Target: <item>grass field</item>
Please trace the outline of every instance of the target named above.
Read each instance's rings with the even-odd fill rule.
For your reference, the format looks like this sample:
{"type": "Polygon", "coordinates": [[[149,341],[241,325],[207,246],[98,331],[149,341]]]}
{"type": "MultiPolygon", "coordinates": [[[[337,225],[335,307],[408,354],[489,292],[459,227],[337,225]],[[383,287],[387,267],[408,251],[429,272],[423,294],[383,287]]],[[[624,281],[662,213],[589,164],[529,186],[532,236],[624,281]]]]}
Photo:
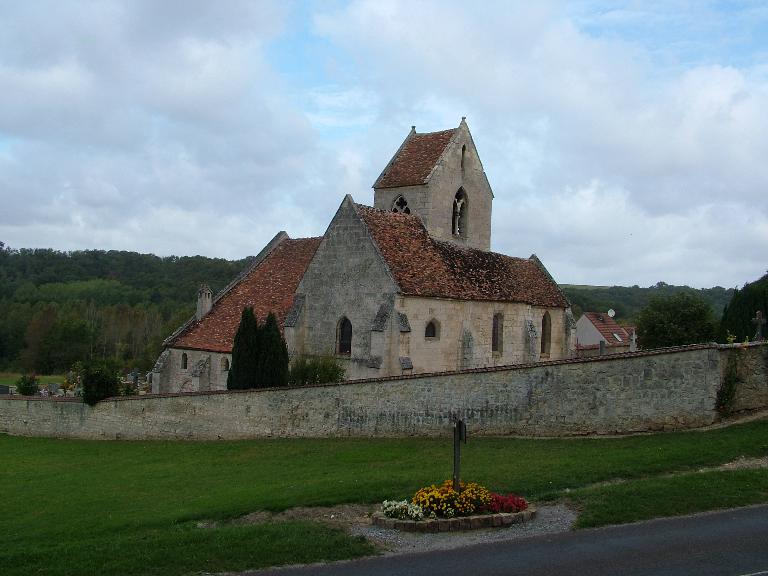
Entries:
{"type": "MultiPolygon", "coordinates": [[[[0,385],[4,385],[15,386],[21,375],[20,373],[6,372],[0,372],[0,385]]],[[[38,375],[39,384],[44,385],[51,383],[55,383],[64,384],[64,375],[46,375],[42,376],[38,375]]]]}
{"type": "MultiPolygon", "coordinates": [[[[105,442],[20,438],[0,435],[0,483],[6,490],[0,501],[0,564],[3,574],[180,574],[244,569],[287,563],[348,558],[373,553],[368,543],[316,524],[295,522],[199,529],[196,520],[230,518],[261,509],[279,511],[289,507],[377,502],[387,498],[406,498],[422,485],[441,481],[450,475],[452,450],[449,439],[397,439],[271,440],[228,442],[105,442]]],[[[463,475],[499,492],[514,491],[534,501],[568,499],[582,509],[578,526],[591,526],[768,501],[768,470],[700,471],[738,458],[768,456],[768,419],[717,430],[603,439],[539,440],[473,437],[463,451],[463,475]]]]}

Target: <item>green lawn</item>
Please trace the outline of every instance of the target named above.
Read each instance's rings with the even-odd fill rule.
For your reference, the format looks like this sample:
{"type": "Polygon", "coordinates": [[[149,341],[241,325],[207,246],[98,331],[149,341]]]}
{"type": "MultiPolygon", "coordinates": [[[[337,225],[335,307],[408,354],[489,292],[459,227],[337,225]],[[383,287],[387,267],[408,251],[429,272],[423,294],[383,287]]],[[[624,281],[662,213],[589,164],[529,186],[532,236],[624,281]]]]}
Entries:
{"type": "MultiPolygon", "coordinates": [[[[163,442],[85,441],[20,438],[0,435],[0,484],[6,488],[0,503],[0,561],[3,574],[179,574],[243,569],[286,563],[352,557],[372,553],[370,545],[310,522],[198,529],[195,520],[230,518],[260,509],[278,511],[289,507],[373,502],[410,496],[418,487],[450,476],[452,452],[450,439],[394,439],[272,440],[225,442],[163,442]]],[[[698,473],[698,468],[721,464],[742,456],[768,455],[768,419],[718,430],[604,439],[539,440],[473,437],[463,449],[464,479],[476,480],[497,491],[515,491],[534,501],[567,498],[582,506],[581,527],[768,501],[768,470],[698,473]],[[596,487],[591,484],[620,479],[626,482],[596,487]]]]}

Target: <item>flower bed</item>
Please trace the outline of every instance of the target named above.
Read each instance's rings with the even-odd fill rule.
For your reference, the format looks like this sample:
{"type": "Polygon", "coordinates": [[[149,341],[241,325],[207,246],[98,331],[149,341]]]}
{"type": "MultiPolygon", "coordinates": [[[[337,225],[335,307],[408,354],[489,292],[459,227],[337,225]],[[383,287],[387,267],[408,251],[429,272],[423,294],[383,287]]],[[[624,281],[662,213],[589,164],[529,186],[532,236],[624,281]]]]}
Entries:
{"type": "Polygon", "coordinates": [[[530,519],[535,513],[524,498],[513,494],[504,495],[491,492],[486,488],[474,482],[460,483],[459,491],[454,490],[452,481],[446,480],[440,485],[433,485],[419,489],[410,501],[384,501],[381,513],[374,514],[373,523],[380,526],[410,531],[431,532],[461,530],[508,525],[530,519]]]}

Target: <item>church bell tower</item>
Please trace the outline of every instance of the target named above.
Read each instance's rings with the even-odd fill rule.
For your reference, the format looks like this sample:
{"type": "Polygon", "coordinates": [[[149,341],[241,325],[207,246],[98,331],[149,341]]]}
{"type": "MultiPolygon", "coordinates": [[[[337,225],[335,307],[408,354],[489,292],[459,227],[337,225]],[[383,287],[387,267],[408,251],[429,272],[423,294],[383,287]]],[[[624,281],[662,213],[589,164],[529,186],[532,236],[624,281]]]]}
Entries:
{"type": "Polygon", "coordinates": [[[432,238],[487,251],[490,247],[492,202],[493,194],[465,119],[463,118],[458,128],[436,132],[419,133],[412,129],[374,184],[374,206],[380,209],[419,215],[432,238]]]}

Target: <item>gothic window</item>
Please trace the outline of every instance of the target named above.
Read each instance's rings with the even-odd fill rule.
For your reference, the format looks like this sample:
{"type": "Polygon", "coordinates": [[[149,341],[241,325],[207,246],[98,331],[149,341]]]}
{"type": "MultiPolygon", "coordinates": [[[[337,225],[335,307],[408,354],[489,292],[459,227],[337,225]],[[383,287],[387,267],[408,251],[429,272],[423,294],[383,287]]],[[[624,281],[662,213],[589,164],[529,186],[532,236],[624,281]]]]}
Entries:
{"type": "Polygon", "coordinates": [[[439,322],[434,319],[429,321],[426,325],[425,330],[425,339],[438,339],[440,335],[440,329],[439,322]]]}
{"type": "Polygon", "coordinates": [[[337,326],[337,347],[336,345],[337,354],[344,355],[351,355],[352,327],[351,322],[346,317],[342,317],[337,326]]]}
{"type": "Polygon", "coordinates": [[[230,364],[228,358],[224,357],[221,360],[221,369],[224,373],[225,372],[229,371],[230,367],[230,364]]]}
{"type": "Polygon", "coordinates": [[[503,353],[503,313],[498,313],[493,316],[492,333],[492,351],[494,352],[503,353]]]}
{"type": "Polygon", "coordinates": [[[410,209],[406,200],[402,195],[399,195],[393,203],[392,208],[392,212],[410,214],[410,209]]]}
{"type": "Polygon", "coordinates": [[[181,368],[185,370],[186,370],[188,366],[188,357],[186,353],[182,353],[181,360],[181,368]]]}
{"type": "Polygon", "coordinates": [[[463,188],[460,188],[456,194],[453,202],[452,223],[452,234],[466,239],[467,233],[467,196],[463,188]]]}
{"type": "Polygon", "coordinates": [[[465,167],[466,148],[466,144],[462,146],[461,155],[461,162],[460,166],[462,171],[464,171],[465,167]]]}
{"type": "Polygon", "coordinates": [[[549,356],[551,347],[551,320],[549,312],[545,312],[542,319],[540,350],[542,356],[549,356]]]}

